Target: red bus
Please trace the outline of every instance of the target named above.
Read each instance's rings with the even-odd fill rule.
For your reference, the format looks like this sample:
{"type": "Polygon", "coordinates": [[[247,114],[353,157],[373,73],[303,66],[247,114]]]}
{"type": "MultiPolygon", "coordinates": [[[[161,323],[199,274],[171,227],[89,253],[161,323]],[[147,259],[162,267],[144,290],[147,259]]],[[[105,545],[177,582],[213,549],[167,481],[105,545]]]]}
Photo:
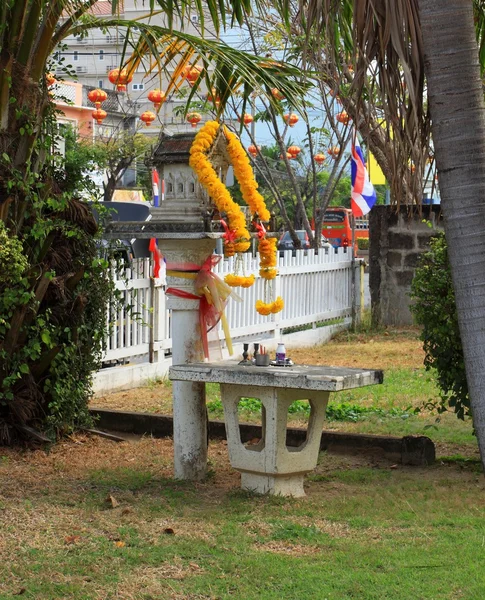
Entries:
{"type": "MultiPolygon", "coordinates": [[[[352,238],[351,221],[352,214],[350,208],[338,207],[328,207],[325,212],[322,227],[322,233],[334,247],[342,247],[350,246],[352,238]]],[[[369,226],[367,216],[363,217],[357,217],[355,220],[355,239],[362,238],[369,239],[369,226]]],[[[356,254],[357,252],[357,242],[356,244],[356,254]]]]}

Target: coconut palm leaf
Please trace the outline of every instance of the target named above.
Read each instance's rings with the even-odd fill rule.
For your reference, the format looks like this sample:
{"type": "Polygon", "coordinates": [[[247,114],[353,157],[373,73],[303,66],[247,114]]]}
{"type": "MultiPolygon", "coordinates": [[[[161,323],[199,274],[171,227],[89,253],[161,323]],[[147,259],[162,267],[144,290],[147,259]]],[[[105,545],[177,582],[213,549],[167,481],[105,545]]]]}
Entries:
{"type": "MultiPolygon", "coordinates": [[[[92,17],[88,22],[80,23],[65,31],[64,35],[81,35],[90,29],[102,26],[106,28],[125,28],[127,33],[125,41],[125,47],[121,63],[129,71],[133,71],[139,67],[144,58],[151,57],[151,63],[146,75],[165,74],[168,79],[167,95],[183,83],[182,71],[187,65],[203,62],[206,73],[211,72],[211,77],[205,80],[210,87],[215,86],[221,97],[219,109],[221,113],[231,94],[239,90],[246,90],[248,94],[255,90],[267,91],[269,99],[274,102],[269,91],[276,86],[287,98],[291,98],[296,110],[302,105],[299,100],[305,92],[305,85],[298,81],[300,74],[299,69],[289,64],[272,61],[249,54],[232,47],[222,41],[205,39],[182,31],[175,31],[165,27],[152,25],[145,22],[145,17],[132,21],[113,19],[101,20],[92,17]],[[136,38],[130,38],[133,27],[137,27],[136,38]],[[127,56],[130,44],[132,48],[131,56],[127,56]]],[[[196,93],[204,80],[203,76],[193,86],[190,97],[196,93]]]]}
{"type": "Polygon", "coordinates": [[[482,75],[485,71],[485,2],[482,0],[474,0],[473,6],[474,10],[474,16],[477,40],[479,48],[479,57],[482,75]]]}
{"type": "MultiPolygon", "coordinates": [[[[396,175],[392,181],[392,195],[398,205],[403,196],[403,188],[407,197],[420,204],[422,175],[425,169],[430,135],[430,122],[426,94],[421,32],[418,14],[418,0],[300,0],[299,7],[300,22],[306,29],[308,49],[315,50],[315,44],[335,71],[328,84],[337,87],[333,91],[342,97],[351,98],[357,112],[366,120],[369,114],[366,105],[372,104],[381,114],[378,127],[383,129],[387,139],[392,139],[395,152],[393,159],[396,175]]],[[[377,123],[368,121],[363,128],[368,132],[375,128],[377,123]]]]}

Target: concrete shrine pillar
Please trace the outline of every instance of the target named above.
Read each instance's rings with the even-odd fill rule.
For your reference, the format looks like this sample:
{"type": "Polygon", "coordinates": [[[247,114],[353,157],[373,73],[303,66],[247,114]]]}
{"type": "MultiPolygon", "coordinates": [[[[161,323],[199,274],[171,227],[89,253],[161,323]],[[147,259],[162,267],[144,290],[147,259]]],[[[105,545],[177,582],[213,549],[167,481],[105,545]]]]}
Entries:
{"type": "MultiPolygon", "coordinates": [[[[207,426],[205,388],[205,383],[173,381],[174,463],[175,478],[200,481],[205,477],[207,469],[207,426]]],[[[199,301],[167,295],[167,306],[171,311],[172,347],[172,364],[177,365],[203,361],[204,357],[199,320],[199,301]]],[[[216,244],[215,239],[189,239],[160,240],[160,247],[168,263],[194,263],[200,265],[213,253],[216,244]]],[[[174,277],[167,277],[167,286],[195,294],[194,280],[174,277]]]]}
{"type": "MultiPolygon", "coordinates": [[[[152,165],[159,171],[160,181],[164,183],[164,198],[158,207],[151,210],[153,221],[157,222],[158,245],[168,264],[192,263],[201,266],[214,251],[219,234],[212,232],[212,222],[213,208],[189,164],[189,153],[195,134],[191,132],[169,136],[162,135],[159,146],[155,150],[152,165]]],[[[205,392],[205,383],[175,381],[173,385],[174,455],[175,477],[184,480],[202,480],[207,471],[207,426],[205,392]]],[[[172,345],[173,365],[204,361],[199,318],[199,301],[167,295],[167,305],[171,312],[172,345]]],[[[194,280],[175,277],[167,277],[168,286],[194,294],[194,280]]],[[[223,158],[219,168],[224,169],[223,158]]]]}

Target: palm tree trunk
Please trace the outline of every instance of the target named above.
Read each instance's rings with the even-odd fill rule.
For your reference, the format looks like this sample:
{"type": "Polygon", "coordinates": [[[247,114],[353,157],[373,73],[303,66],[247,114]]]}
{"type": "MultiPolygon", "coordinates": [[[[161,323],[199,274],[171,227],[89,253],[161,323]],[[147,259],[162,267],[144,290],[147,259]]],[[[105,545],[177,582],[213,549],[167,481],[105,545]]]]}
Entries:
{"type": "Polygon", "coordinates": [[[460,0],[419,0],[419,9],[422,31],[434,145],[450,260],[473,419],[483,464],[485,464],[485,209],[485,109],[473,18],[472,2],[460,0]]]}

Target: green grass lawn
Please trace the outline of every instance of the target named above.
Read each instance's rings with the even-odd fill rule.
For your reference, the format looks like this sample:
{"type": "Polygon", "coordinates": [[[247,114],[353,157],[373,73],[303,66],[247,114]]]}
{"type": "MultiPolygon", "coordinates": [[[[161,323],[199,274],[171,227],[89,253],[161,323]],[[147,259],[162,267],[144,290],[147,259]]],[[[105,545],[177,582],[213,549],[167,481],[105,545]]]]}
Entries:
{"type": "MultiPolygon", "coordinates": [[[[321,452],[317,468],[305,478],[305,498],[287,499],[241,493],[239,476],[229,465],[226,443],[211,441],[209,449],[209,475],[205,483],[181,483],[172,479],[173,446],[171,440],[142,439],[136,442],[116,444],[103,439],[78,436],[53,448],[50,453],[5,450],[0,457],[0,600],[16,600],[19,596],[33,600],[481,600],[485,598],[485,484],[470,421],[461,422],[452,414],[438,415],[418,409],[439,396],[432,375],[419,366],[422,360],[415,333],[385,337],[354,336],[341,343],[313,349],[312,365],[322,357],[343,363],[361,355],[368,365],[386,363],[384,384],[332,394],[325,427],[342,431],[397,435],[420,434],[430,436],[439,446],[437,463],[427,467],[404,467],[377,455],[333,455],[321,452]]],[[[171,383],[154,381],[143,393],[121,392],[105,402],[112,408],[170,413],[171,383]]],[[[256,422],[261,418],[259,400],[250,397],[240,403],[241,421],[256,422]]],[[[207,400],[210,418],[223,418],[218,385],[207,385],[207,400]]],[[[295,426],[304,425],[309,415],[307,402],[293,403],[288,421],[295,426]]]]}
{"type": "Polygon", "coordinates": [[[1,479],[17,477],[21,490],[11,480],[2,490],[0,509],[0,599],[15,600],[19,597],[38,600],[93,600],[224,599],[247,600],[313,599],[406,600],[483,600],[485,593],[485,486],[476,464],[439,463],[426,469],[399,467],[322,454],[318,467],[306,484],[307,497],[298,500],[256,496],[238,491],[238,478],[226,473],[227,465],[219,444],[211,444],[211,463],[215,473],[205,484],[185,484],[171,480],[167,466],[171,459],[154,440],[143,440],[130,458],[127,450],[104,440],[96,442],[96,457],[86,453],[90,440],[65,449],[65,456],[48,457],[9,453],[0,464],[1,479]],[[111,495],[117,506],[106,501],[111,495]]]}

